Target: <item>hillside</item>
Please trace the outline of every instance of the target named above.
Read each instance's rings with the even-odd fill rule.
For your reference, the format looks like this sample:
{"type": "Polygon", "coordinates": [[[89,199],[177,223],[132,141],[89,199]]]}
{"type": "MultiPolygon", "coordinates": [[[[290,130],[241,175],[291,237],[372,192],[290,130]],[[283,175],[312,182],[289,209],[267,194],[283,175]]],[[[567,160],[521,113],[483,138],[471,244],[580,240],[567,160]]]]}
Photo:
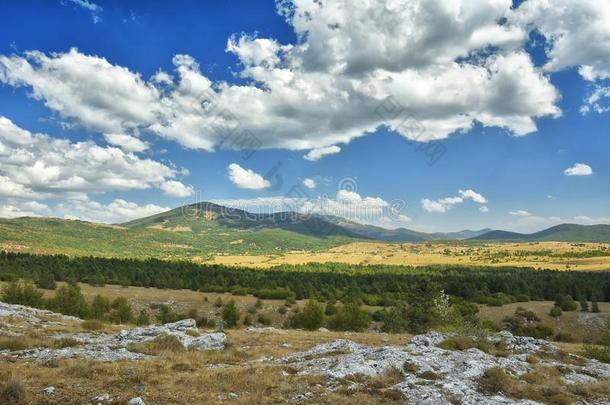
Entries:
{"type": "Polygon", "coordinates": [[[499,241],[503,240],[518,241],[547,241],[570,242],[610,242],[610,225],[592,225],[562,224],[531,234],[523,234],[505,231],[491,231],[475,237],[471,240],[492,240],[499,241]]]}
{"type": "Polygon", "coordinates": [[[314,237],[308,227],[315,230],[329,225],[316,219],[306,222],[274,226],[269,218],[266,223],[244,222],[225,220],[204,220],[178,215],[179,209],[122,225],[108,225],[54,218],[34,218],[0,219],[0,250],[79,256],[176,258],[206,260],[218,254],[246,255],[251,254],[281,254],[289,251],[302,250],[318,251],[327,249],[355,240],[346,233],[331,227],[329,232],[314,237]]]}

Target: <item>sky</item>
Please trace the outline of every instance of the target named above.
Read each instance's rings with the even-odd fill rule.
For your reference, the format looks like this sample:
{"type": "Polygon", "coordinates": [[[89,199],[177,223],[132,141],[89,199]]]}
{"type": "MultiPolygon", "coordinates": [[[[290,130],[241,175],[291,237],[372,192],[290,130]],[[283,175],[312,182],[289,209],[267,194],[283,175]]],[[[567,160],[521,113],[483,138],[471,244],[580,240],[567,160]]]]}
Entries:
{"type": "Polygon", "coordinates": [[[448,231],[488,228],[533,232],[561,223],[610,223],[610,0],[474,0],[470,1],[412,0],[150,1],[52,0],[15,2],[1,1],[0,48],[0,217],[51,216],[116,224],[190,203],[210,201],[258,212],[285,210],[334,215],[387,228],[403,227],[423,231],[448,231]]]}

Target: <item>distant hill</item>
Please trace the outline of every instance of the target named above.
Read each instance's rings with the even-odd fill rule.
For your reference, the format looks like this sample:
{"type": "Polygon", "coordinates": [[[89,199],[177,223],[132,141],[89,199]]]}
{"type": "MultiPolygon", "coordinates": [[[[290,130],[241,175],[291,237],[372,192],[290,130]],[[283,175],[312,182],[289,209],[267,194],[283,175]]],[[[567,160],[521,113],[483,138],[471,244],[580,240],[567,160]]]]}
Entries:
{"type": "Polygon", "coordinates": [[[497,230],[488,232],[469,239],[475,240],[520,241],[552,241],[575,242],[610,242],[610,225],[589,225],[567,224],[562,224],[531,234],[524,234],[497,230]]]}

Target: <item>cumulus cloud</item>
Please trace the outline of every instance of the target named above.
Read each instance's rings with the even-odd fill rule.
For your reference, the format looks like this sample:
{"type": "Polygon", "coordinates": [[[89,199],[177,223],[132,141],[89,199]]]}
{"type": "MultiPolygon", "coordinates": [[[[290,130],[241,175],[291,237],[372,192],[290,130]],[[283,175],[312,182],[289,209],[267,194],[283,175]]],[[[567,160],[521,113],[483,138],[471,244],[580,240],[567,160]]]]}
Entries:
{"type": "Polygon", "coordinates": [[[335,145],[326,147],[318,148],[310,150],[304,157],[307,160],[312,161],[316,161],[326,156],[339,153],[341,150],[341,148],[335,145]]]}
{"type": "MultiPolygon", "coordinates": [[[[337,146],[385,126],[410,139],[425,141],[445,138],[456,132],[468,131],[476,123],[503,128],[515,135],[523,135],[536,131],[536,118],[560,116],[559,93],[523,49],[531,26],[541,20],[534,11],[524,11],[516,17],[510,0],[478,1],[456,3],[438,0],[395,0],[385,3],[338,0],[328,4],[309,0],[278,1],[279,11],[293,28],[298,39],[295,44],[282,44],[274,39],[245,35],[229,37],[226,49],[240,61],[242,84],[214,82],[200,72],[198,63],[190,55],[177,55],[173,58],[174,72],[160,71],[147,81],[141,75],[98,56],[86,55],[74,49],[64,53],[45,54],[35,51],[22,55],[0,56],[0,81],[13,86],[30,88],[32,97],[42,101],[63,119],[103,133],[136,135],[145,131],[175,141],[189,148],[213,150],[217,147],[242,148],[239,142],[227,142],[228,138],[244,133],[250,134],[260,147],[311,150],[307,155],[313,160],[322,157],[325,151],[339,152],[337,146]],[[405,122],[406,117],[415,117],[424,131],[415,133],[405,122]]],[[[596,73],[604,67],[593,63],[596,73]]]]}
{"type": "Polygon", "coordinates": [[[194,192],[193,186],[186,185],[178,181],[172,180],[167,180],[158,187],[164,192],[165,195],[172,197],[186,197],[191,196],[194,192]]]}
{"type": "Polygon", "coordinates": [[[610,78],[610,6],[607,1],[549,0],[526,0],[509,17],[509,21],[536,31],[542,34],[547,40],[546,52],[549,59],[544,68],[549,71],[558,71],[577,66],[583,79],[591,81],[610,78]]]}
{"type": "Polygon", "coordinates": [[[227,169],[229,178],[237,187],[245,189],[253,189],[255,190],[267,188],[271,185],[269,181],[265,179],[259,174],[250,169],[245,169],[235,163],[231,163],[227,169]]]}
{"type": "MultiPolygon", "coordinates": [[[[421,205],[424,210],[431,213],[444,213],[451,209],[454,205],[461,204],[468,200],[471,200],[479,204],[485,204],[489,201],[484,196],[471,189],[463,190],[458,190],[458,196],[447,197],[437,200],[432,200],[428,198],[421,199],[421,205]]],[[[479,208],[481,212],[487,212],[488,208],[484,206],[479,208]]]]}
{"type": "Polygon", "coordinates": [[[316,185],[316,183],[313,179],[309,178],[307,178],[303,180],[303,185],[309,189],[315,189],[316,185]]]}
{"type": "Polygon", "coordinates": [[[596,86],[591,93],[585,100],[584,104],[581,106],[580,111],[583,114],[587,114],[592,111],[596,113],[601,114],[606,112],[610,112],[610,87],[596,86]]]}
{"type": "Polygon", "coordinates": [[[142,152],[148,149],[149,145],[137,138],[130,135],[124,134],[104,134],[104,138],[109,144],[120,147],[122,149],[127,152],[142,152]]]}
{"type": "Polygon", "coordinates": [[[61,4],[66,4],[70,3],[86,10],[90,12],[94,23],[96,24],[101,21],[100,14],[103,10],[103,8],[89,0],[63,0],[61,4]]]}
{"type": "Polygon", "coordinates": [[[169,182],[176,189],[179,182],[173,179],[179,174],[178,170],[150,159],[144,159],[115,147],[102,147],[90,141],[82,142],[72,142],[66,139],[57,139],[44,134],[34,134],[17,126],[7,118],[0,116],[0,196],[38,199],[81,194],[156,188],[166,191],[169,182]]]}
{"type": "Polygon", "coordinates": [[[567,176],[588,176],[593,174],[593,170],[592,169],[589,165],[581,163],[577,163],[572,166],[573,167],[567,168],[563,173],[567,176]]]}
{"type": "Polygon", "coordinates": [[[36,217],[50,214],[50,208],[45,204],[40,203],[36,201],[18,201],[10,199],[9,200],[0,205],[0,217],[5,218],[32,217],[36,217]]]}
{"type": "Polygon", "coordinates": [[[486,206],[481,206],[479,209],[479,211],[483,213],[487,213],[489,212],[489,208],[486,206]]]}
{"type": "Polygon", "coordinates": [[[93,222],[110,223],[120,223],[156,214],[162,212],[170,210],[168,207],[163,207],[152,204],[141,205],[121,199],[116,199],[108,204],[103,204],[86,198],[80,199],[67,200],[61,203],[53,210],[53,214],[58,217],[62,217],[68,219],[75,219],[93,222]]]}

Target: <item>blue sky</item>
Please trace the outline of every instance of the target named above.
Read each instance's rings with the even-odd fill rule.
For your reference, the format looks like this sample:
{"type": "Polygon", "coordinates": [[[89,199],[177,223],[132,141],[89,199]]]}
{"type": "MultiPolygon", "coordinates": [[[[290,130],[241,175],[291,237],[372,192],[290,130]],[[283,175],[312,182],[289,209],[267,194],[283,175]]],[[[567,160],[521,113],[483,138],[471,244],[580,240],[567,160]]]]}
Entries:
{"type": "Polygon", "coordinates": [[[540,10],[539,0],[528,0],[517,8],[499,1],[479,1],[476,17],[459,18],[441,6],[427,10],[434,24],[422,26],[422,16],[407,10],[419,1],[402,0],[374,5],[389,13],[370,13],[338,0],[320,9],[313,1],[297,0],[277,6],[272,1],[164,2],[59,0],[53,1],[3,2],[0,33],[0,134],[6,152],[0,160],[0,216],[51,215],[115,223],[198,200],[214,200],[255,210],[288,205],[300,210],[310,209],[388,227],[402,226],[423,231],[447,231],[487,227],[532,232],[561,222],[610,223],[609,163],[610,31],[610,4],[558,0],[551,10],[540,10]],[[236,118],[239,132],[246,130],[259,146],[249,157],[230,136],[224,140],[212,126],[223,108],[236,118]],[[208,83],[219,106],[204,118],[193,117],[202,96],[190,97],[208,83]],[[408,27],[451,30],[455,22],[466,36],[423,40],[408,27]],[[600,20],[585,43],[572,29],[580,19],[600,20]],[[402,119],[382,117],[377,109],[389,100],[405,109],[402,119]],[[304,159],[308,153],[331,147],[341,150],[315,160],[304,159]],[[309,201],[285,203],[297,187],[309,201]],[[418,128],[417,133],[399,127],[405,117],[418,128]],[[445,151],[431,160],[429,147],[445,151]],[[575,20],[563,25],[552,22],[559,17],[575,20]],[[400,15],[394,26],[381,19],[400,15]],[[566,40],[552,42],[559,33],[566,40]]]}

